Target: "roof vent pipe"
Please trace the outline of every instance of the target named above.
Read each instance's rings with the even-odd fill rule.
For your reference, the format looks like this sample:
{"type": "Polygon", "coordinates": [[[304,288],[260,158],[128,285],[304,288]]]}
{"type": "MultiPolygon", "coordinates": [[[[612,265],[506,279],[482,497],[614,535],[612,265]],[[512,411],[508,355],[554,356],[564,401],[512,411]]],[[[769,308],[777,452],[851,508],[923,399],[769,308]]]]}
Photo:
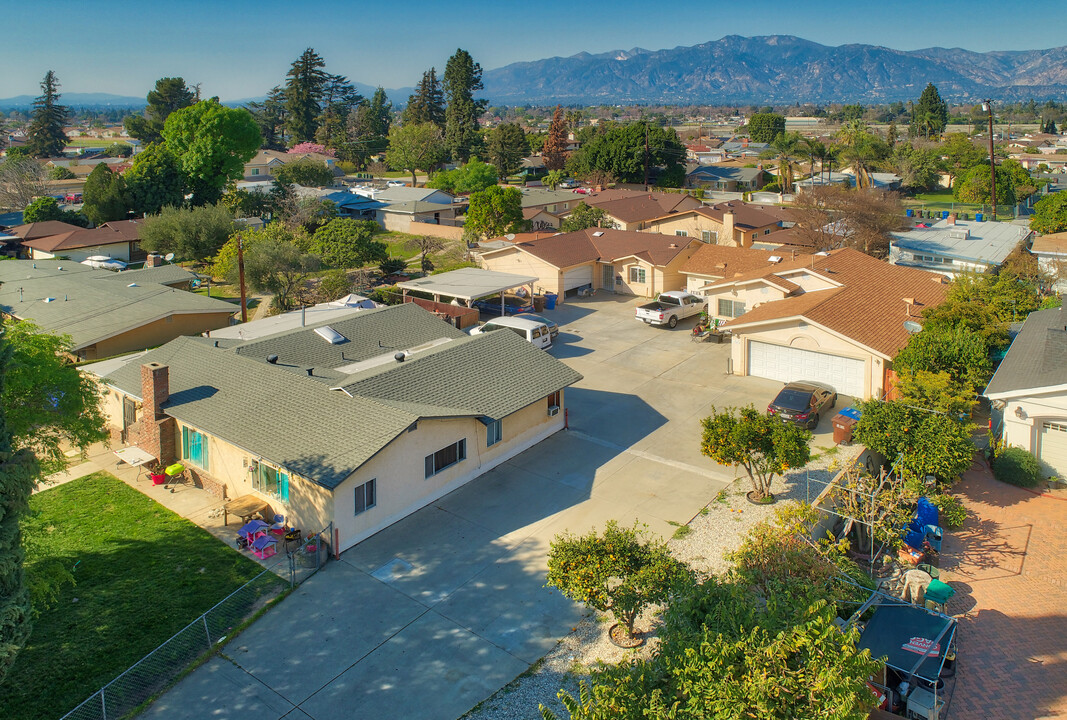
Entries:
{"type": "Polygon", "coordinates": [[[306,370],[308,378],[309,377],[313,377],[313,368],[308,368],[306,370]]]}
{"type": "Polygon", "coordinates": [[[406,355],[403,351],[395,353],[394,358],[398,364],[404,362],[406,355]]]}
{"type": "Polygon", "coordinates": [[[266,359],[268,363],[273,364],[277,364],[279,359],[277,354],[269,354],[266,359]]]}

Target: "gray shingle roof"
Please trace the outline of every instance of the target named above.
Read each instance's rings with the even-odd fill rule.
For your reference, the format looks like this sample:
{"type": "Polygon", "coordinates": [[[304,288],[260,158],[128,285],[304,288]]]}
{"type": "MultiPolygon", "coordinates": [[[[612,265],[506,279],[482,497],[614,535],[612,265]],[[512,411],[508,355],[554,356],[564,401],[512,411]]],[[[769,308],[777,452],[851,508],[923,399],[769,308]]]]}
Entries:
{"type": "Polygon", "coordinates": [[[109,272],[106,277],[103,276],[99,279],[117,282],[123,282],[127,284],[132,282],[143,283],[154,283],[164,285],[174,285],[195,280],[196,274],[185,269],[178,265],[169,264],[158,266],[120,272],[109,272]]]}
{"type": "Polygon", "coordinates": [[[334,347],[314,333],[314,326],[235,346],[215,348],[212,339],[181,337],[108,374],[107,383],[137,397],[141,396],[140,365],[155,361],[170,367],[170,399],[164,406],[167,414],[332,489],[421,417],[482,417],[501,418],[581,379],[580,375],[559,361],[509,332],[470,337],[413,304],[363,311],[346,322],[331,325],[355,340],[334,347]],[[308,350],[303,359],[319,358],[328,364],[315,367],[316,377],[308,377],[299,366],[283,367],[283,351],[295,354],[301,348],[308,350]],[[388,361],[342,377],[333,363],[382,357],[388,361]],[[400,364],[391,357],[395,349],[412,348],[445,337],[447,342],[412,353],[400,364]],[[264,361],[268,350],[280,355],[279,366],[264,361]],[[394,344],[386,350],[377,346],[384,333],[383,345],[394,344]],[[343,361],[336,352],[347,347],[343,361]],[[323,345],[335,352],[319,352],[323,345]],[[332,374],[333,382],[322,380],[332,374]]]}
{"type": "Polygon", "coordinates": [[[235,305],[151,282],[137,281],[137,287],[126,287],[132,281],[127,274],[95,269],[67,261],[41,260],[12,260],[0,263],[0,311],[31,321],[47,331],[71,336],[75,350],[175,313],[205,313],[234,312],[235,305]]]}
{"type": "Polygon", "coordinates": [[[1054,308],[1031,313],[1027,318],[985,391],[985,395],[1012,394],[1017,391],[1062,385],[1067,385],[1067,308],[1054,308]]]}

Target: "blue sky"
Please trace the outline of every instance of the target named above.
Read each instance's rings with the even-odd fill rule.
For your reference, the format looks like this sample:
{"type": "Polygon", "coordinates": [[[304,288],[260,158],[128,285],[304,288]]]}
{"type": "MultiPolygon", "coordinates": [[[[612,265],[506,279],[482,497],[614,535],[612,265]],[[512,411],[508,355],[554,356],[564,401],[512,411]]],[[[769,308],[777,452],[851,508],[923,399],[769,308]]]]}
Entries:
{"type": "Polygon", "coordinates": [[[203,93],[229,100],[262,95],[282,81],[290,63],[307,47],[313,47],[327,61],[327,70],[367,84],[398,87],[415,85],[423,70],[435,65],[440,73],[457,46],[466,49],[486,70],[519,61],[635,47],[657,49],[696,44],[729,35],[791,34],[825,44],[867,43],[907,50],[933,46],[960,47],[977,51],[1047,48],[1067,44],[1067,13],[1062,0],[1035,0],[1011,13],[1003,0],[937,0],[871,3],[822,0],[746,4],[733,2],[673,3],[534,0],[459,1],[391,0],[301,3],[272,0],[4,0],[0,97],[39,93],[39,83],[48,69],[55,69],[64,92],[104,92],[143,97],[160,76],[182,76],[190,83],[201,82],[203,93]]]}

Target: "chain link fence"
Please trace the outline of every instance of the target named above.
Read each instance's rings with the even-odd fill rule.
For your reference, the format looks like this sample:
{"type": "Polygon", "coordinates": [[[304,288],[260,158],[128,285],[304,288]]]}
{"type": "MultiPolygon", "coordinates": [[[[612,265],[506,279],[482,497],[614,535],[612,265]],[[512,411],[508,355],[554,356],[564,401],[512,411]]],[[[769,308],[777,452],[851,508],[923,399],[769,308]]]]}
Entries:
{"type": "Polygon", "coordinates": [[[303,582],[323,567],[329,560],[333,545],[333,523],[318,532],[286,539],[285,555],[189,624],[64,716],[61,720],[116,720],[129,716],[151,698],[162,692],[193,663],[211,652],[243,623],[284,590],[287,576],[290,588],[303,582]]]}

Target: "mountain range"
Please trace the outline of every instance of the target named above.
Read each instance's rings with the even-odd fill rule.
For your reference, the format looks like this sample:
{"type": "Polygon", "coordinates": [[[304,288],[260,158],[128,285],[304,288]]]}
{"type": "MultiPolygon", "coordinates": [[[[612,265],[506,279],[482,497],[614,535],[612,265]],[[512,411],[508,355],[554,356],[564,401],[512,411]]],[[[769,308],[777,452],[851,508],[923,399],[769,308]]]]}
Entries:
{"type": "MultiPolygon", "coordinates": [[[[963,102],[991,98],[999,100],[1060,99],[1067,97],[1067,46],[1043,50],[974,52],[959,48],[933,48],[905,51],[864,44],[828,46],[789,35],[746,37],[733,35],[698,45],[659,50],[633,49],[515,63],[483,72],[484,91],[478,94],[494,105],[615,104],[779,104],[846,102],[878,103],[917,100],[927,82],[933,82],[945,100],[963,102]]],[[[98,93],[63,93],[63,103],[78,107],[102,106],[140,108],[146,104],[144,98],[98,93]]],[[[26,108],[32,104],[33,96],[0,99],[0,108],[26,108]]],[[[394,106],[403,106],[413,88],[387,89],[394,106]]],[[[353,84],[367,98],[374,92],[374,86],[358,82],[353,84]]],[[[225,102],[229,105],[240,105],[250,99],[225,102]]]]}
{"type": "Polygon", "coordinates": [[[917,99],[928,81],[934,83],[943,97],[951,101],[968,101],[989,97],[1006,100],[1062,98],[1067,94],[1067,47],[1022,51],[974,52],[958,48],[932,48],[906,52],[873,45],[853,44],[831,47],[788,35],[753,37],[729,36],[699,45],[652,51],[639,48],[591,55],[587,53],[512,64],[483,72],[484,94],[494,104],[593,104],[606,103],[713,104],[752,103],[763,104],[849,102],[882,103],[917,99]]]}

